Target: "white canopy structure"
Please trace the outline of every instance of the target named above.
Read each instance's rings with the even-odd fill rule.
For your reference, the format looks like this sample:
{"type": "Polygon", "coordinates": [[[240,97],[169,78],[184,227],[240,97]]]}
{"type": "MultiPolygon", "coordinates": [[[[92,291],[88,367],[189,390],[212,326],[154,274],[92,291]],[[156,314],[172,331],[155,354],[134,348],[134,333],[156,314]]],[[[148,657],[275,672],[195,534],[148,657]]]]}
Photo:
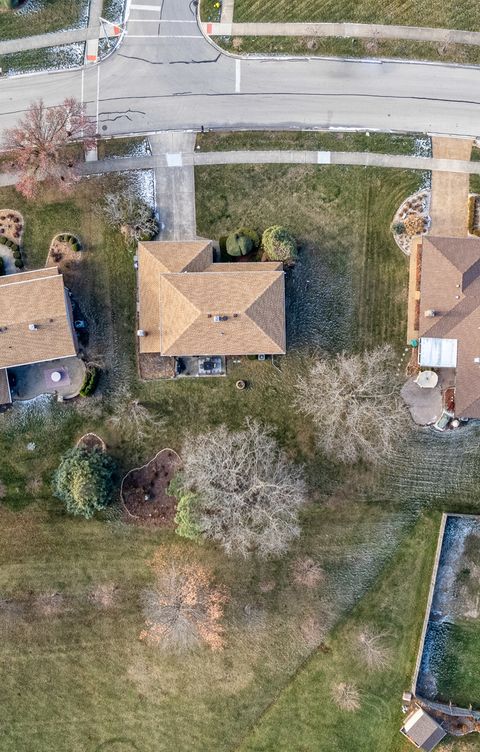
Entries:
{"type": "Polygon", "coordinates": [[[419,358],[419,365],[423,367],[438,368],[456,368],[457,364],[457,339],[421,337],[420,341],[419,358]]]}

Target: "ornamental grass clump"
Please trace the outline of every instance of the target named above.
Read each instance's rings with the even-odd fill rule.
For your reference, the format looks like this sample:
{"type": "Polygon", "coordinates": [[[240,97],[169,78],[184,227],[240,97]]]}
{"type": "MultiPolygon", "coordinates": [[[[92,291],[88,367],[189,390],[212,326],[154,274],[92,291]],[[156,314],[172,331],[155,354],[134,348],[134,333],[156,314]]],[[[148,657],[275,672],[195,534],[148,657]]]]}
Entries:
{"type": "Polygon", "coordinates": [[[268,260],[281,262],[285,263],[295,261],[297,257],[297,244],[295,239],[285,227],[279,226],[273,226],[266,229],[262,236],[262,247],[265,255],[268,260]]]}

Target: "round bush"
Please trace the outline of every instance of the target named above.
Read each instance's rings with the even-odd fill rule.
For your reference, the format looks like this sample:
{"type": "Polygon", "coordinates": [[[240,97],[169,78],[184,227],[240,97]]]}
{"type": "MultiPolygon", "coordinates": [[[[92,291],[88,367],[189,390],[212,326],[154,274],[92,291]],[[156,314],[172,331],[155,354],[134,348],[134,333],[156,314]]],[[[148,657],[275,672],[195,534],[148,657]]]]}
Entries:
{"type": "Polygon", "coordinates": [[[268,259],[273,261],[286,262],[297,259],[297,245],[295,239],[287,229],[281,226],[272,226],[264,231],[262,238],[262,243],[263,249],[268,259]]]}
{"type": "Polygon", "coordinates": [[[24,263],[22,259],[20,258],[17,259],[16,258],[14,263],[17,268],[19,268],[19,269],[24,267],[24,263]]]}
{"type": "Polygon", "coordinates": [[[249,236],[242,234],[237,230],[227,236],[226,245],[226,250],[228,255],[236,257],[247,255],[253,251],[254,247],[253,241],[249,236]]]}
{"type": "Polygon", "coordinates": [[[87,518],[91,518],[95,511],[103,509],[110,503],[113,491],[113,482],[114,466],[111,458],[95,449],[93,451],[77,447],[70,450],[64,455],[58,468],[53,477],[53,492],[55,496],[64,502],[67,512],[87,518]]]}

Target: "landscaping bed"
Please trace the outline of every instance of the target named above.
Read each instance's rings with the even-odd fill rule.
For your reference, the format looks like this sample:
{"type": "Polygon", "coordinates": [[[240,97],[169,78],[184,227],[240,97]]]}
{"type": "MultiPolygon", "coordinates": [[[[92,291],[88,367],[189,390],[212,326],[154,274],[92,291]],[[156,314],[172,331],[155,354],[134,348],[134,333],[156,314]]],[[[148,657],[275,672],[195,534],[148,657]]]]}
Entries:
{"type": "Polygon", "coordinates": [[[49,253],[47,259],[46,265],[56,264],[59,266],[64,265],[69,261],[77,261],[78,259],[77,253],[82,250],[82,246],[78,237],[69,233],[63,233],[54,237],[50,246],[49,253]]]}
{"type": "Polygon", "coordinates": [[[77,442],[77,447],[85,449],[91,451],[97,449],[102,452],[106,452],[106,445],[103,439],[99,436],[92,432],[84,434],[77,442]]]}
{"type": "Polygon", "coordinates": [[[164,449],[157,454],[151,461],[142,467],[130,471],[123,480],[121,490],[121,496],[126,512],[125,521],[134,521],[141,524],[172,527],[177,504],[176,499],[168,494],[168,487],[174,473],[180,462],[180,458],[174,450],[164,449]]]}

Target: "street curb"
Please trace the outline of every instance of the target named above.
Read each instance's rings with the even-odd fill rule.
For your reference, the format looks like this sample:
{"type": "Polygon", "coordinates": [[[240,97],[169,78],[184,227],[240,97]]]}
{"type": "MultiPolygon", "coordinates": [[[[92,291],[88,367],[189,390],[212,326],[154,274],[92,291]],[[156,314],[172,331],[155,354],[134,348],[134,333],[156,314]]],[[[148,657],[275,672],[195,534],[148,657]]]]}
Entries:
{"type": "Polygon", "coordinates": [[[221,47],[204,29],[204,22],[201,21],[200,9],[202,0],[199,0],[197,7],[197,24],[205,40],[215,49],[223,55],[231,58],[235,60],[262,60],[266,61],[283,60],[302,61],[300,60],[315,61],[324,61],[322,60],[349,62],[349,63],[376,64],[390,63],[416,65],[424,65],[478,70],[480,65],[466,64],[451,62],[432,61],[411,59],[378,57],[380,58],[365,58],[334,56],[306,55],[273,54],[259,53],[234,53],[221,47]]]}

